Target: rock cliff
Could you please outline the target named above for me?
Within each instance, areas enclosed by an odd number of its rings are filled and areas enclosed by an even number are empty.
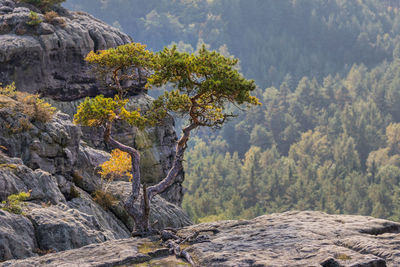
[[[249,266],[309,266],[338,267],[342,266],[363,267],[369,267],[400,266],[400,254],[398,248],[399,241],[400,224],[385,220],[368,217],[348,215],[330,215],[320,212],[292,212],[262,216],[251,220],[225,221],[195,225],[182,228],[176,233],[183,238],[196,232],[203,231],[194,242],[187,244],[187,249],[199,266],[239,266],[244,267]],[[142,239],[130,238],[86,246],[82,248],[23,260],[3,262],[0,266],[4,267],[15,266],[59,266],[174,266],[189,266],[180,260],[168,256],[168,250],[162,248],[159,244],[150,239]]]
[[[100,94],[111,95],[111,91],[97,83],[93,73],[83,59],[89,51],[114,47],[131,41],[130,37],[85,13],[72,12],[56,6],[52,14],[42,14],[36,7],[11,0],[0,0],[0,83],[7,84],[15,82],[18,90],[39,94],[64,113],[58,111],[51,121],[45,123],[33,119],[29,121],[21,114],[16,101],[6,95],[0,95],[0,202],[17,193],[31,191],[30,197],[22,208],[24,214],[15,214],[0,209],[0,261],[23,258],[78,248],[86,245],[129,237],[134,224],[120,203],[129,195],[130,183],[116,180],[109,188],[108,195],[101,195],[96,198],[93,194],[102,187],[97,173],[98,165],[110,158],[109,148],[104,145],[101,132],[87,128],[82,129],[72,123],[71,119],[83,97]],[[173,121],[170,117],[162,125],[142,131],[128,125],[122,124],[116,126],[117,139],[140,150],[142,157],[141,167],[145,183],[155,183],[162,179],[172,163],[176,136],[173,126]],[[180,208],[157,196],[152,203],[150,219],[156,229],[168,227],[180,227],[191,224],[190,219]],[[131,85],[129,107],[147,109],[152,100],[139,85]],[[162,195],[170,202],[181,204],[183,172],[178,183]],[[31,26],[31,10],[38,13],[39,22]]]
[[[18,88],[31,93],[38,92],[45,96],[64,101],[79,99],[86,96],[92,96],[105,92],[97,83],[88,66],[84,61],[85,56],[92,50],[106,49],[127,43],[132,40],[129,36],[83,12],[73,12],[60,8],[56,10],[60,17],[50,20],[46,19],[44,15],[32,6],[19,4],[12,0],[0,0],[0,81],[5,84],[15,81]],[[38,12],[39,18],[44,21],[36,25],[28,25],[30,10]]]
[[[31,5],[17,3],[13,0],[0,0],[0,83],[7,84],[14,82],[19,90],[35,93],[39,93],[48,100],[51,104],[72,117],[83,98],[87,96],[94,96],[98,94],[111,95],[112,91],[97,83],[94,75],[84,60],[89,51],[110,48],[130,42],[131,38],[118,30],[83,12],[71,12],[60,7],[55,8],[58,17],[50,18]],[[136,147],[141,153],[142,157],[141,168],[145,183],[155,183],[164,178],[172,164],[176,137],[172,119],[167,119],[162,125],[143,131],[122,123],[116,127],[116,139],[126,144]],[[149,106],[152,100],[143,90],[141,85],[130,85],[131,100],[129,106],[133,108],[140,107],[143,111]],[[110,150],[104,145],[101,132],[92,129],[82,128],[83,135],[82,139],[92,148]],[[183,197],[182,183],[184,178],[183,172],[179,175],[177,183],[161,195],[170,202],[180,205]],[[36,25],[28,25],[30,11],[38,12],[39,19],[43,21]],[[47,162],[41,161],[42,165],[62,164],[57,162],[55,157]],[[29,164],[36,164],[32,160]],[[39,138],[38,142],[44,141]]]
[[[100,187],[100,178],[95,171],[98,165],[109,158],[109,153],[91,148],[80,141],[81,133],[80,128],[72,124],[67,114],[57,113],[51,121],[46,123],[35,121],[26,129],[12,128],[9,123],[15,115],[15,110],[0,105],[0,184],[0,202],[6,200],[9,195],[31,190],[31,194],[23,209],[23,215],[0,210],[0,261],[30,257],[49,252],[56,252],[81,247],[90,244],[129,237],[133,226],[132,222],[123,209],[119,200],[123,200],[129,192],[130,183],[118,181],[111,185],[109,192],[113,197],[108,207],[93,199],[90,194]],[[155,228],[161,229],[165,227],[180,227],[191,224],[190,220],[179,207],[165,201],[160,197],[156,197],[153,203],[150,219]]]

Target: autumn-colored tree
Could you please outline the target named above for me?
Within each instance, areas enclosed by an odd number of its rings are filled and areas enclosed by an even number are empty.
[[[87,126],[104,128],[104,141],[113,147],[129,154],[132,158],[132,192],[125,202],[125,207],[134,220],[136,233],[141,235],[151,232],[151,227],[149,223],[149,206],[153,197],[165,190],[174,183],[177,175],[182,168],[182,163],[187,144],[191,131],[201,126],[218,128],[234,115],[225,110],[226,104],[231,103],[238,105],[256,105],[260,104],[257,98],[249,95],[256,87],[254,81],[245,79],[235,68],[239,60],[225,57],[216,52],[207,50],[204,45],[196,54],[181,53],[177,51],[176,47],[167,48],[155,54],[146,50],[144,45],[132,43],[120,47],[97,52],[92,52],[87,56],[86,60],[94,65],[98,73],[102,75],[116,91],[114,98],[107,98],[101,95],[91,99],[87,98],[79,107],[74,119],[76,123]],[[141,128],[154,125],[162,121],[170,111],[188,119],[187,126],[183,128],[181,137],[177,142],[175,156],[172,166],[165,178],[157,184],[147,187],[143,185],[143,195],[140,195],[141,184],[139,167],[140,155],[138,151],[113,139],[112,134],[112,127],[114,122],[122,120]],[[138,83],[147,79],[147,88],[154,86],[162,86],[168,84],[172,86],[174,90],[166,92],[153,102],[152,108],[144,112],[137,110],[129,111],[124,108],[127,101],[125,94],[129,87],[124,87],[123,82],[132,81]],[[135,201],[140,201],[139,209],[134,206]]]

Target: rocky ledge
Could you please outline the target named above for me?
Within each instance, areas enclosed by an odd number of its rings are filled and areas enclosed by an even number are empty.
[[[299,212],[294,211],[284,213],[261,216],[251,220],[225,221],[195,225],[180,229],[176,234],[181,237],[187,237],[196,232],[202,232],[191,244],[187,244],[186,249],[192,256],[199,266],[313,266],[336,267],[344,266],[365,267],[400,266],[400,254],[399,250],[400,238],[400,224],[385,220],[370,217],[347,215],[330,215],[320,212],[311,212],[307,211]],[[130,238],[121,240],[110,241],[64,252],[21,260],[3,262],[0,266],[122,266],[142,266],[135,264],[145,263],[143,266],[188,266],[183,262],[168,255],[168,251],[157,242],[147,239]]]
[[[31,191],[30,196],[22,206],[23,214],[16,214],[0,209],[0,261],[15,259],[21,259],[51,252],[57,252],[77,248],[91,244],[124,238],[128,238],[133,228],[133,222],[123,208],[121,203],[130,192],[130,182],[116,181],[111,185],[107,195],[92,197],[95,191],[103,188],[100,184],[100,178],[96,171],[98,165],[107,160],[111,156],[106,152],[92,148],[80,141],[81,133],[80,128],[70,122],[69,115],[58,112],[51,121],[45,123],[36,121],[30,122],[29,127],[21,127],[20,113],[13,111],[6,103],[7,98],[3,97],[0,107],[0,202],[6,201],[9,196],[21,192]],[[160,229],[167,227],[181,227],[191,224],[190,219],[179,207],[172,204],[157,196],[152,203],[150,218],[155,228]]]
[[[106,49],[131,42],[131,38],[125,34],[84,12],[72,12],[59,7],[55,9],[56,17],[43,14],[33,6],[25,4],[20,4],[13,0],[0,0],[0,82],[6,85],[15,81],[18,89],[32,93],[40,93],[45,96],[64,101],[69,101],[108,92],[101,89],[89,67],[84,60],[85,56],[92,50]],[[37,12],[39,18],[42,22],[33,25],[29,25],[31,11]]]

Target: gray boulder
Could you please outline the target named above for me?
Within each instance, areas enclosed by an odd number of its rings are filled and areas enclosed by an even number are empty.
[[[75,198],[68,202],[68,206],[72,209],[78,210],[83,213],[94,217],[95,220],[100,227],[101,230],[110,240],[126,238],[130,237],[130,232],[124,224],[119,220],[116,217],[112,212],[105,210],[98,204],[94,202],[92,198],[84,191],[78,189],[81,197]]]
[[[75,209],[71,209],[64,204],[57,204],[59,205],[42,208],[44,207],[36,207],[25,212],[27,217],[32,221],[35,229],[35,233],[40,249],[44,251],[54,250],[57,251],[61,251],[80,247],[94,243],[100,243],[108,240],[115,239],[111,231],[104,231],[94,216],[81,212]]]
[[[110,158],[110,154],[101,150],[94,149],[89,146],[84,142],[81,142],[79,149],[78,161],[75,167],[73,174],[73,180],[76,185],[83,189],[87,192],[92,193],[97,189],[101,187],[101,178],[98,173],[99,169],[99,165],[105,162]]]
[[[77,160],[79,150],[80,134],[81,136],[80,128],[74,125],[69,119],[68,115],[58,112],[49,123],[34,122],[28,129],[16,130],[14,124],[18,121],[9,109],[0,109],[0,144],[10,157],[17,157],[22,159],[23,163],[32,169],[40,169],[53,174],[65,174],[71,172]]]
[[[38,202],[50,202],[54,204],[66,202],[65,198],[59,189],[56,178],[48,173],[39,169],[35,171],[23,165],[21,160],[11,159],[2,153],[0,153],[0,201],[6,200],[9,195],[16,194],[20,192],[26,192],[31,191],[31,195],[29,199],[30,200]]]
[[[32,223],[25,217],[21,215],[12,214],[7,212],[0,209],[0,262],[3,261],[18,258],[24,258],[31,257],[37,255],[34,251],[37,245],[35,235],[34,229]]]

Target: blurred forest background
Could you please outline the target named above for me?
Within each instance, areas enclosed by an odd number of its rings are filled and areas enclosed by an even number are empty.
[[[248,78],[254,79],[259,87],[256,93],[264,106],[241,114],[218,131],[200,131],[192,141],[186,156],[186,193],[183,206],[196,223],[221,219],[251,218],[261,214],[291,210],[319,210],[331,213],[346,213],[368,215],[400,221],[400,1],[393,0],[95,0],[67,0],[64,6],[71,9],[86,11],[129,34],[137,42],[147,44],[150,49],[156,51],[175,43],[181,50],[192,52],[203,43],[225,55],[232,55],[240,59],[240,71]]]

